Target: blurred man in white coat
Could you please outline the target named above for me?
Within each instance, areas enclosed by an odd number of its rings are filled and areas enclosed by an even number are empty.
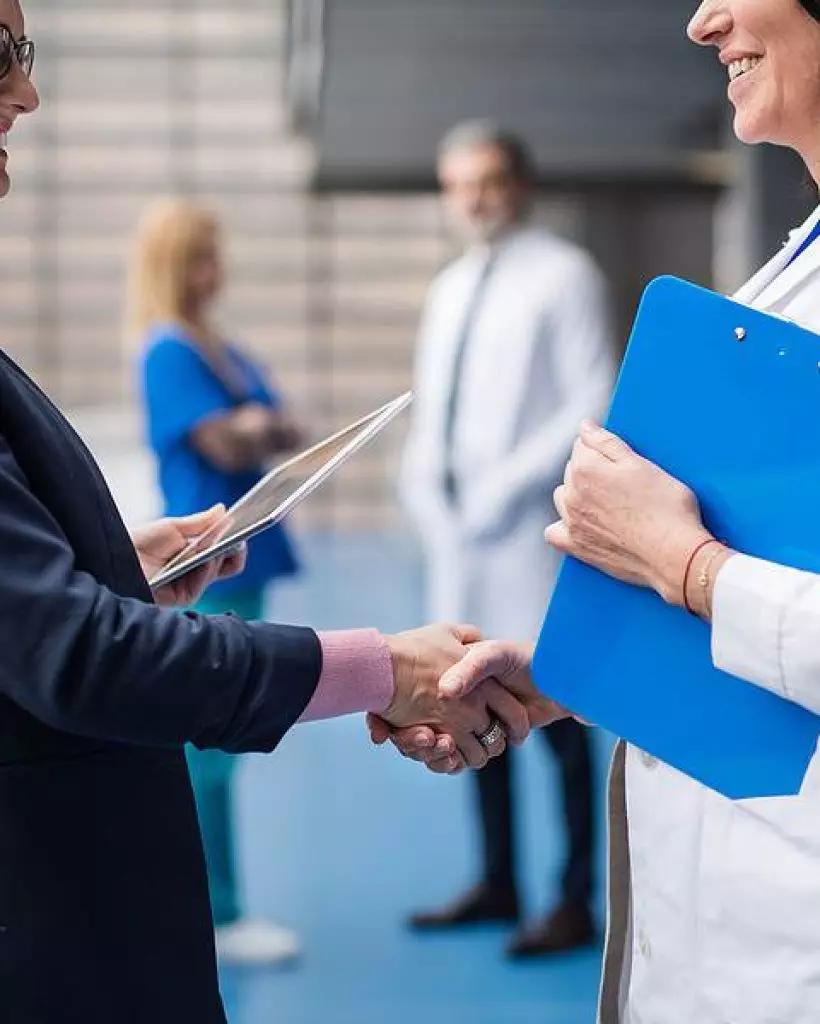
[[[560,481],[582,418],[601,416],[609,399],[614,369],[604,281],[589,254],[530,223],[534,173],[530,155],[521,140],[485,122],[470,122],[454,128],[439,146],[438,172],[449,220],[466,245],[466,252],[442,272],[430,289],[421,325],[416,367],[417,399],[401,477],[402,501],[422,540],[428,580],[428,617],[474,623],[489,636],[530,638],[537,632],[554,583],[557,561],[543,541],[543,529],[556,518],[550,496]],[[559,763],[568,846],[559,903],[516,935],[508,951],[514,957],[544,955],[586,945],[595,937],[590,901],[593,878],[593,802],[590,745],[585,728],[569,718],[543,731]],[[483,840],[483,873],[477,885],[443,909],[414,915],[410,924],[417,929],[456,927],[477,922],[520,920],[520,901],[516,875],[509,753],[476,775]]]

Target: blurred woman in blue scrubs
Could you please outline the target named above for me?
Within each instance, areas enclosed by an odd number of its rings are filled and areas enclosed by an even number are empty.
[[[261,368],[219,330],[212,318],[212,309],[225,284],[218,220],[210,211],[190,202],[172,199],[156,202],[145,212],[137,232],[130,274],[128,328],[142,343],[141,371],[149,441],[156,458],[166,515],[181,516],[222,504],[228,507],[259,480],[267,463],[298,445],[299,434]],[[271,923],[243,919],[236,885],[231,792],[236,758],[218,751],[189,747],[187,753],[206,854],[218,953],[224,961],[266,964],[291,958],[299,952],[295,934]],[[206,615],[233,612],[250,621],[264,618],[265,591],[272,581],[296,573],[297,560],[285,530],[278,525],[250,541],[246,571],[236,578],[215,583],[195,607]]]

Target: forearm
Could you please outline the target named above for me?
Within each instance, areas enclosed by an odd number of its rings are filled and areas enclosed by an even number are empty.
[[[232,412],[206,421],[198,425],[192,433],[193,444],[204,457],[222,469],[237,472],[256,468],[267,461],[273,456],[293,449],[300,443],[300,434],[294,425],[280,413],[266,407],[254,405],[243,407]]]
[[[253,417],[243,417],[241,409],[226,422],[226,442],[232,449],[236,457],[248,465],[258,465],[275,455],[294,449],[299,441],[299,436],[294,426],[276,411],[267,409],[257,409]]]
[[[16,649],[0,668],[0,690],[26,710],[56,729],[97,738],[146,745],[177,745],[186,742],[233,751],[271,751],[309,702],[319,677],[322,657],[317,637],[309,631],[250,624],[233,617],[208,618],[164,609],[115,595],[84,574],[74,573],[65,581],[54,581],[54,593],[24,602],[28,620],[18,633]]]
[[[0,548],[5,554],[0,581],[0,634],[4,651],[0,664],[0,692],[37,718],[61,730],[97,738],[146,745],[175,745],[188,741],[229,750],[270,750],[304,710],[315,688],[321,669],[321,650],[315,633],[243,622],[235,617],[208,618],[166,610],[141,600],[119,596],[76,567],[74,551],[47,509],[36,500],[7,446],[0,439]]]

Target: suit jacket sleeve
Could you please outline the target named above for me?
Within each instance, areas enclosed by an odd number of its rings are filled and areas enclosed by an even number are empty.
[[[318,637],[310,630],[246,623],[232,616],[211,618],[160,608],[142,601],[119,596],[76,567],[72,548],[55,519],[32,492],[8,445],[0,438],[0,645],[0,692],[41,721],[60,730],[99,739],[146,745],[178,745],[186,741],[236,752],[272,750],[308,704],[320,676],[322,656]]]

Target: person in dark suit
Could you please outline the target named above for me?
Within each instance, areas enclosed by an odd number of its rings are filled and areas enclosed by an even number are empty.
[[[239,570],[242,555],[209,566],[186,581],[153,594],[146,580],[221,511],[193,519],[161,521],[130,537],[89,451],[47,397],[17,365],[0,350],[0,914],[0,1018],[4,1024],[180,1024],[225,1024],[218,986],[205,867],[183,743],[233,752],[272,751],[294,722],[362,710],[380,711],[394,726],[430,722],[453,734],[475,767],[505,749],[498,718],[514,742],[553,710],[541,697],[520,703],[496,684],[472,703],[448,704],[438,698],[438,679],[478,635],[469,629],[434,627],[386,638],[371,630],[319,636],[309,629],[245,622],[233,616],[208,617],[166,606],[191,604],[212,579]],[[29,77],[34,54],[17,0],[0,0],[0,132],[10,131],[18,117],[36,110],[39,100]],[[0,157],[0,196],[9,191],[5,149]]]

